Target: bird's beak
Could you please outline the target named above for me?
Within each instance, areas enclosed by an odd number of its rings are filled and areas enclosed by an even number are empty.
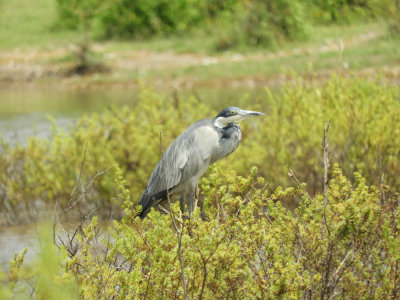
[[[241,110],[240,114],[242,117],[244,119],[251,116],[263,116],[264,114],[265,113],[255,111],[243,110]]]

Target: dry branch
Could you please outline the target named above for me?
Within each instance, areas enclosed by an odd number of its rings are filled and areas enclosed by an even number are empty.
[[[301,187],[305,195],[307,195],[308,198],[311,203],[312,199],[312,198],[304,187],[300,182],[296,176],[295,175],[293,171],[288,164],[287,167],[289,171],[288,176],[289,174],[289,177],[293,178],[299,187]]]
[[[323,151],[323,163],[324,167],[323,184],[323,219],[324,223],[322,229],[322,237],[324,234],[324,229],[325,227],[329,235],[330,235],[330,231],[327,223],[326,214],[326,209],[328,201],[328,190],[329,182],[328,173],[330,165],[329,158],[329,146],[327,137],[329,132],[331,122],[330,121],[326,123],[325,122],[324,128],[323,139],[322,143]]]
[[[160,144],[161,156],[163,173],[164,181],[166,189],[167,199],[169,207],[169,214],[177,234],[178,244],[178,251],[177,249],[181,269],[182,279],[184,294],[184,299],[186,300],[187,298],[187,281],[185,275],[184,268],[182,250],[181,252],[182,240],[182,234],[177,225],[175,221],[175,217],[174,217],[171,204],[167,179],[166,174],[164,158],[164,154],[162,140],[162,134],[160,131]],[[183,228],[183,224],[185,223],[182,223],[182,230]]]

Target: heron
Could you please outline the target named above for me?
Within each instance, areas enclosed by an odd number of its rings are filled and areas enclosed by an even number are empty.
[[[167,192],[169,196],[175,194],[180,195],[180,208],[182,213],[186,213],[185,202],[187,195],[189,195],[188,203],[187,207],[189,219],[193,211],[193,200],[196,187],[199,179],[206,171],[210,165],[234,152],[238,146],[241,140],[241,129],[238,122],[252,116],[260,116],[265,114],[255,111],[244,110],[237,107],[228,107],[219,112],[215,118],[209,119],[203,119],[194,123],[175,139],[165,152],[157,164],[151,175],[147,185],[138,203],[142,207],[138,215],[143,218],[147,215],[152,208],[167,199]]]

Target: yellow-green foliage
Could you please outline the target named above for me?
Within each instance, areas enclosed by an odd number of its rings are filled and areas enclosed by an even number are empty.
[[[316,298],[329,298],[337,296],[342,299],[376,298],[381,299],[396,298],[400,274],[399,203],[396,196],[385,196],[377,186],[368,187],[362,177],[358,175],[355,188],[335,165],[327,199],[327,205],[324,209],[322,196],[309,197],[301,188],[278,189],[272,194],[256,187],[264,185],[264,178],[258,177],[256,169],[252,169],[249,177],[240,177],[233,172],[223,173],[217,168],[213,168],[210,176],[202,181],[202,188],[205,193],[207,221],[201,220],[197,211],[191,220],[183,220],[177,204],[173,207],[182,238],[181,252],[187,284],[188,298],[217,299],[221,298],[238,299],[298,299],[303,297]],[[145,220],[137,219],[128,195],[125,199],[126,215],[121,222],[115,222],[110,234],[113,238],[104,241],[104,246],[108,249],[105,255],[91,252],[90,242],[96,235],[96,225],[95,220],[79,238],[83,245],[81,249],[69,263],[69,268],[77,277],[81,296],[86,299],[100,298],[183,299],[183,288],[179,258],[177,237],[169,215],[153,211]],[[293,213],[284,208],[278,199],[298,197],[302,199],[300,206]]]
[[[209,218],[201,221],[198,208],[190,220],[183,219],[179,212],[179,205],[173,205],[174,215],[182,236],[181,253],[183,268],[187,281],[187,299],[297,299],[301,298],[346,299],[397,299],[400,274],[400,208],[398,197],[377,186],[367,186],[364,179],[357,173],[355,186],[343,175],[341,169],[335,164],[326,199],[326,208],[321,194],[311,198],[301,187],[284,189],[278,188],[271,194],[265,188],[265,180],[258,176],[257,169],[253,167],[247,177],[241,177],[232,172],[222,172],[218,167],[213,167],[208,177],[202,180],[201,186],[205,196],[205,212]],[[67,259],[50,242],[45,242],[38,264],[31,267],[21,267],[22,258],[16,257],[7,279],[3,276],[0,295],[30,295],[32,288],[15,290],[16,286],[27,280],[37,283],[34,294],[40,299],[75,299],[79,293],[80,299],[183,299],[184,293],[181,268],[179,260],[177,234],[172,224],[170,215],[153,211],[143,221],[135,217],[134,204],[118,170],[115,182],[127,215],[120,221],[115,221],[108,235],[100,235],[96,218],[78,234],[73,242],[77,251],[68,250],[71,257]],[[280,201],[285,198],[301,198],[300,206],[294,211],[285,210]]]
[[[273,94],[267,90],[265,97],[256,103],[251,99],[243,99],[239,104],[244,108],[266,111],[266,117],[245,121],[242,125],[243,140],[236,152],[218,163],[224,171],[234,170],[245,175],[252,166],[257,166],[260,173],[270,185],[270,189],[277,186],[289,186],[291,178],[287,174],[289,164],[301,182],[305,182],[312,194],[321,188],[322,180],[321,140],[324,123],[332,120],[329,138],[331,159],[340,163],[346,175],[353,181],[352,173],[358,171],[365,177],[368,183],[379,182],[379,174],[383,172],[383,180],[394,188],[400,187],[399,172],[400,116],[399,89],[375,80],[343,78],[334,76],[326,84],[318,85],[303,82],[299,78],[285,87],[282,92]],[[54,125],[53,135],[50,140],[31,138],[26,147],[12,147],[3,142],[0,146],[0,203],[2,212],[8,212],[5,221],[11,223],[20,220],[29,220],[30,213],[21,217],[21,212],[34,200],[65,206],[77,197],[83,195],[87,204],[116,212],[122,204],[115,199],[115,188],[113,171],[109,169],[116,162],[120,167],[134,202],[139,198],[155,165],[160,157],[160,131],[165,148],[186,128],[198,119],[215,116],[217,112],[194,98],[177,101],[172,101],[143,89],[138,104],[134,107],[111,108],[102,113],[83,116],[69,132],[63,132]],[[378,154],[380,154],[381,169],[379,165]]]
[[[286,185],[290,179],[287,175],[287,165],[292,166],[301,182],[306,182],[311,191],[320,190],[322,183],[321,175],[322,165],[322,149],[321,145],[324,125],[330,119],[332,123],[329,135],[330,155],[332,160],[340,163],[346,175],[350,176],[357,171],[362,173],[370,183],[378,181],[379,171],[378,154],[380,154],[383,170],[386,175],[385,180],[394,187],[398,187],[400,183],[398,175],[399,167],[400,150],[398,146],[400,142],[400,105],[399,98],[400,94],[398,88],[370,80],[342,78],[335,76],[322,86],[315,86],[298,80],[284,89],[283,94],[275,95],[269,93],[263,103],[268,113],[263,122],[262,127],[255,130],[244,130],[245,141],[239,150],[240,154],[236,155],[234,160],[222,162],[220,164],[232,165],[235,170],[249,169],[253,165],[258,166],[263,176],[271,183],[278,185]]]

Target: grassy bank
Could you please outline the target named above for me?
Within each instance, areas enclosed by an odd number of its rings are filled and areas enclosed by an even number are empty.
[[[333,72],[367,75],[378,72],[384,72],[387,77],[397,81],[399,77],[399,40],[388,38],[386,24],[382,21],[357,22],[349,25],[320,25],[312,27],[309,39],[304,42],[286,42],[275,48],[269,49],[246,47],[241,46],[233,51],[223,52],[216,52],[212,46],[213,35],[196,31],[178,36],[158,37],[146,40],[124,41],[95,41],[92,50],[91,58],[108,66],[111,72],[78,78],[66,76],[75,63],[76,46],[83,37],[77,32],[55,28],[56,18],[55,3],[51,0],[40,0],[39,3],[25,0],[18,0],[10,2],[2,2],[2,10],[0,36],[0,81],[4,84],[14,83],[20,86],[28,82],[42,85],[76,87],[128,84],[136,84],[140,81],[159,87],[174,86],[190,88],[198,86],[228,86],[232,85],[248,87],[281,85],[287,78],[281,74],[283,70],[293,70],[301,74],[307,70],[315,73],[314,78],[327,78]]]

